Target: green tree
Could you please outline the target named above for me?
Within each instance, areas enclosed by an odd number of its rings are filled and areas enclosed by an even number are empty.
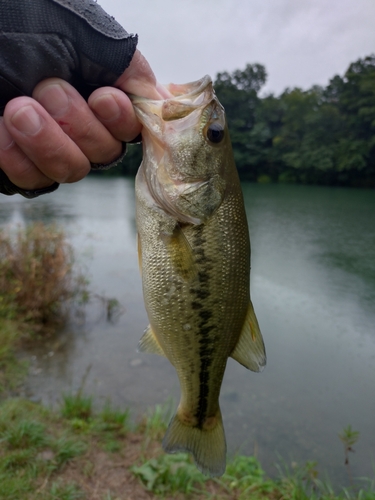
[[[342,133],[337,143],[336,154],[336,170],[349,179],[355,182],[355,176],[367,181],[375,177],[375,54],[355,62],[350,65],[343,78],[335,77],[327,87],[327,102],[335,99],[335,103],[340,112],[342,124]]]
[[[264,159],[264,142],[267,138],[268,131],[260,124],[256,126],[256,111],[261,102],[257,94],[266,81],[267,75],[264,66],[257,64],[247,64],[244,70],[237,70],[232,73],[225,72],[217,74],[214,84],[215,91],[226,112],[237,168],[243,177],[253,180],[257,179],[259,169]]]
[[[308,183],[363,185],[375,185],[375,56],[370,56],[351,64],[343,77],[337,75],[333,77],[326,88],[315,86],[306,91],[297,88],[284,91],[277,100],[277,105],[273,96],[262,99],[259,116],[254,128],[260,123],[264,126],[268,125],[272,138],[272,149],[268,144],[267,161],[262,168],[266,172],[270,172],[270,164],[280,180]],[[266,114],[263,109],[267,101],[273,112]]]
[[[375,54],[351,63],[343,76],[335,75],[326,87],[314,86],[306,91],[299,88],[287,89],[279,96],[267,95],[261,98],[259,94],[267,79],[266,68],[260,64],[247,64],[243,70],[218,73],[214,82],[215,91],[226,112],[236,164],[241,178],[253,181],[268,179],[277,182],[292,182],[339,185],[362,185],[375,186]],[[121,165],[105,174],[135,175],[142,159],[142,150],[139,146],[129,146],[128,153]]]

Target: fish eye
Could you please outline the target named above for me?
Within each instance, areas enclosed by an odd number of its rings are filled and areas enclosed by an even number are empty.
[[[208,127],[207,132],[207,137],[209,141],[216,144],[221,142],[224,137],[224,130],[220,123],[213,123]]]

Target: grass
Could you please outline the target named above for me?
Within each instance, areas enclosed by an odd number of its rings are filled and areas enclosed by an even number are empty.
[[[0,317],[0,394],[6,391],[15,389],[22,381],[27,372],[27,365],[23,362],[18,361],[15,352],[19,340],[18,333],[17,322],[10,320],[2,320]]]
[[[77,395],[63,394],[63,403],[61,411],[62,416],[67,419],[74,420],[74,419],[81,420],[88,420],[92,413],[92,398],[83,396],[82,396],[80,392]]]
[[[0,405],[0,498],[5,500],[32,499],[35,493],[43,484],[50,486],[47,490],[43,486],[43,493],[34,498],[82,498],[82,491],[78,494],[78,490],[70,484],[61,484],[52,479],[72,460],[86,451],[88,445],[72,433],[67,425],[62,425],[57,415],[40,406],[25,400],[7,399]],[[60,496],[55,496],[58,490]]]
[[[7,399],[0,404],[0,500],[66,500],[75,499],[124,500],[130,498],[144,499],[245,500],[375,500],[375,484],[369,482],[335,493],[328,483],[319,480],[315,462],[310,462],[299,468],[288,469],[284,466],[278,479],[268,479],[256,457],[239,455],[229,461],[225,474],[220,478],[210,479],[202,475],[193,464],[190,456],[182,453],[167,455],[161,449],[159,436],[164,431],[171,404],[159,405],[143,417],[138,424],[131,424],[128,411],[114,408],[108,403],[99,411],[94,411],[91,398],[79,394],[63,396],[59,410],[54,411],[22,399]]]

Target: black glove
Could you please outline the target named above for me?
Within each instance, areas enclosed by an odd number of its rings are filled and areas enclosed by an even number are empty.
[[[129,65],[137,46],[137,36],[130,35],[93,0],[0,0],[0,115],[8,101],[18,96],[25,95],[31,96],[34,87],[42,80],[51,77],[61,78],[71,83],[86,99],[95,88],[113,84]],[[57,184],[43,190],[25,191],[14,186],[0,170],[0,192],[4,194],[20,193],[27,197],[33,197],[57,188]]]

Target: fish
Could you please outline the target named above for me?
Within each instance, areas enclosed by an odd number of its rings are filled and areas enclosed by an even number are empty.
[[[191,453],[198,468],[203,474],[213,477],[222,475],[226,467],[226,441],[219,401],[220,390],[228,358],[233,358],[249,370],[260,372],[267,362],[263,339],[250,297],[250,239],[242,192],[234,158],[224,109],[215,94],[211,77],[205,76],[200,80],[182,85],[172,84],[166,85],[171,97],[159,100],[130,96],[135,112],[142,125],[143,159],[136,176],[135,184],[139,266],[141,271],[144,301],[149,323],[138,345],[138,351],[164,355],[175,368],[180,383],[181,397],[177,410],[168,427],[162,444],[168,454],[183,451]]]

